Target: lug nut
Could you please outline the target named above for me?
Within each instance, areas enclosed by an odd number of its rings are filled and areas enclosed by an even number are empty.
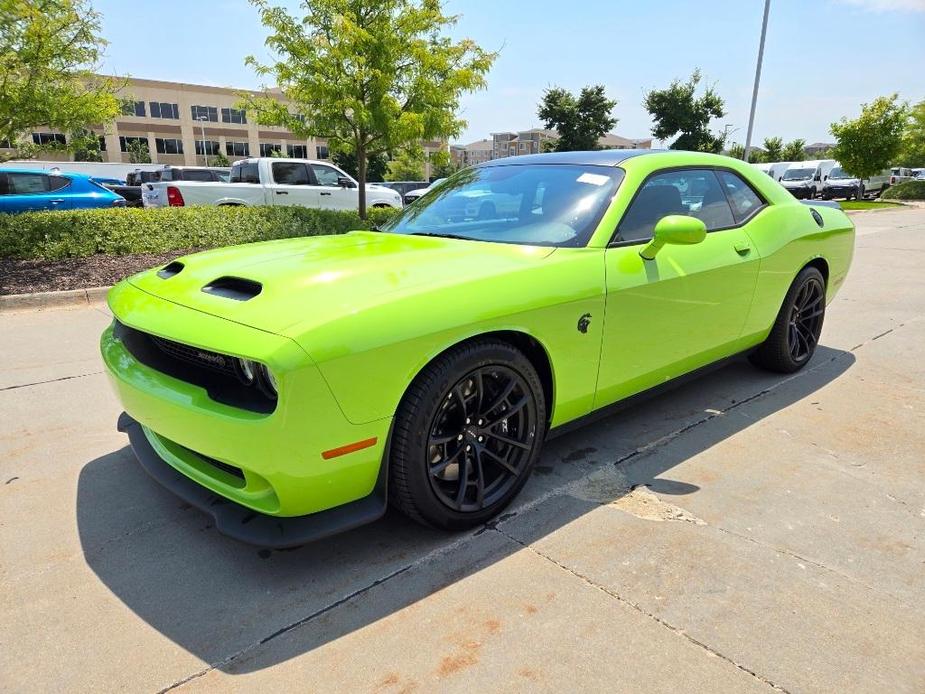
[[[457,438],[458,441],[462,441],[463,439],[463,435],[461,434],[459,434]]]

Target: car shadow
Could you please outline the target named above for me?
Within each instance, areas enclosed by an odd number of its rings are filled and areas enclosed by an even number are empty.
[[[526,489],[502,518],[541,509],[533,523],[518,523],[518,543],[493,530],[493,525],[456,535],[426,529],[391,511],[378,523],[290,551],[262,550],[232,541],[213,530],[211,519],[178,500],[145,475],[127,446],[87,463],[79,475],[76,510],[80,542],[87,564],[120,601],[161,634],[207,663],[231,674],[258,670],[298,656],[372,624],[505,557],[591,511],[644,484],[657,494],[697,494],[698,486],[664,477],[676,466],[760,420],[804,398],[839,377],[855,362],[852,353],[820,347],[810,368],[791,378],[769,375],[737,361],[706,376],[549,442]],[[620,471],[621,484],[603,488],[592,501],[561,492],[563,487],[614,467]],[[675,446],[651,445],[667,435],[673,436]],[[733,408],[745,417],[720,416]],[[350,602],[352,609],[335,609]]]

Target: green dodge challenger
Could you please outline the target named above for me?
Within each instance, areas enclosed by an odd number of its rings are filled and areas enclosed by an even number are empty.
[[[118,420],[144,470],[180,497],[213,516],[218,530],[239,540],[272,547],[294,546],[377,519],[390,503],[417,521],[440,528],[459,529],[483,523],[503,509],[525,485],[546,438],[642,393],[742,352],[758,366],[786,373],[800,369],[813,357],[827,306],[843,283],[853,255],[854,225],[839,208],[798,202],[779,184],[740,160],[700,153],[610,150],[502,158],[458,173],[433,188],[381,230],[258,243],[198,253],[131,277],[112,288],[108,301],[115,319],[101,337],[102,357],[125,412]]]

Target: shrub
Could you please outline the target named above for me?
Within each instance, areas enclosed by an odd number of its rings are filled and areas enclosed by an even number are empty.
[[[925,180],[912,180],[900,183],[890,188],[881,195],[882,199],[911,200],[925,200]]]
[[[67,211],[33,212],[14,215],[0,214],[0,257],[31,258],[54,260],[71,257],[82,257],[100,253],[115,255],[139,253],[160,253],[189,248],[205,248],[293,237],[344,233],[356,229],[368,229],[382,223],[395,214],[393,209],[372,209],[364,223],[355,212],[288,207],[194,207],[172,208],[121,208]]]

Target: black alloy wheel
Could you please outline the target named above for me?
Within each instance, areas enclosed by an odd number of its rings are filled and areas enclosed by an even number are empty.
[[[790,314],[787,343],[791,358],[797,363],[802,363],[810,358],[816,347],[821,330],[824,311],[825,293],[822,283],[816,277],[810,277],[800,288],[793,303]]]

